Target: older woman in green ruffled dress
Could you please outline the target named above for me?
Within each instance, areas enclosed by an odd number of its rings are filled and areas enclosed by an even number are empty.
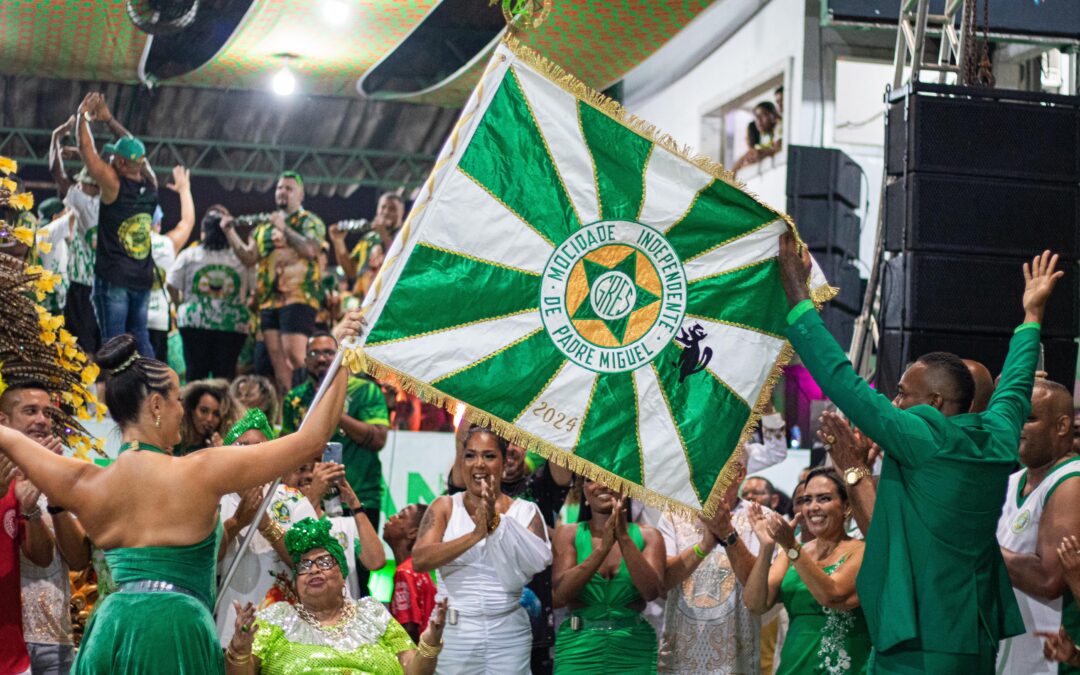
[[[348,568],[344,549],[332,534],[329,520],[306,518],[293,525],[285,535],[285,543],[292,560],[299,603],[278,602],[257,613],[250,603],[242,609],[237,602],[236,631],[226,651],[226,672],[230,675],[289,675],[302,673],[329,674],[333,673],[429,675],[434,672],[442,642],[446,605],[445,600],[437,606],[418,644],[414,643],[404,629],[375,598],[367,597],[355,602],[348,597],[345,580]]]

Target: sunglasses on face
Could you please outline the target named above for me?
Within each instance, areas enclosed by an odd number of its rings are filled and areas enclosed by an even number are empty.
[[[304,575],[310,573],[313,567],[317,566],[319,570],[328,571],[337,565],[336,559],[330,554],[326,554],[315,559],[303,559],[298,562],[296,566],[297,575]]]

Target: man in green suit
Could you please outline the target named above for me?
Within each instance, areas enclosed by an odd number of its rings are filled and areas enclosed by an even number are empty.
[[[1025,265],[1024,320],[1013,336],[999,386],[984,413],[969,413],[975,383],[960,358],[940,352],[923,356],[905,371],[893,402],[867,385],[856,373],[816,313],[808,295],[809,257],[789,232],[781,237],[779,259],[784,287],[793,310],[788,315],[788,338],[818,385],[852,423],[883,448],[884,462],[857,588],[875,648],[876,673],[993,673],[998,641],[1025,631],[995,535],[1009,475],[1018,460],[1019,433],[1029,411],[1044,306],[1061,272],[1054,272],[1058,257],[1047,252]],[[849,483],[861,477],[848,475]]]

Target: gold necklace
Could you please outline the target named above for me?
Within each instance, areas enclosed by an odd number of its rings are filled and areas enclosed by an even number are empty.
[[[333,637],[340,637],[344,632],[349,623],[355,618],[357,613],[355,603],[347,599],[340,619],[334,624],[330,626],[323,626],[317,617],[316,617],[304,606],[302,602],[294,606],[294,608],[301,619],[316,629]]]

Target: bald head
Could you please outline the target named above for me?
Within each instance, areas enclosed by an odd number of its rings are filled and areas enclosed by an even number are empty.
[[[975,413],[984,412],[995,389],[994,381],[989,370],[980,362],[969,359],[963,359],[964,364],[970,373],[974,381],[974,395],[971,406],[970,412]]]
[[[1071,420],[1073,413],[1073,398],[1068,389],[1059,383],[1047,379],[1039,378],[1034,381],[1033,392],[1033,399],[1037,397],[1044,397],[1044,404],[1051,415],[1056,418],[1065,416]]]
[[[1072,449],[1072,426],[1073,418],[1072,397],[1064,386],[1046,379],[1036,379],[1032,393],[1030,414],[1021,431],[1019,453],[1021,463],[1030,468],[1046,466],[1056,462]]]

